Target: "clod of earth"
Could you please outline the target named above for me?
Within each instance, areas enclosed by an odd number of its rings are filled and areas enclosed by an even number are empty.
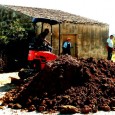
[[[103,59],[98,59],[98,60],[93,58],[83,59],[77,59],[71,56],[67,55],[63,55],[59,57],[54,61],[48,62],[45,67],[44,70],[29,78],[28,82],[25,83],[19,87],[8,92],[7,92],[3,98],[3,105],[9,105],[9,107],[22,109],[25,108],[29,110],[27,111],[32,111],[37,110],[38,112],[47,111],[54,112],[59,111],[62,113],[77,113],[75,112],[83,113],[96,112],[100,110],[107,111],[115,110],[115,64],[114,62]]]

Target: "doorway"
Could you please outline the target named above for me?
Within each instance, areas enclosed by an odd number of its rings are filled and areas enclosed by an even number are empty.
[[[66,40],[68,37],[71,38],[71,42],[72,46],[71,51],[71,55],[75,57],[78,57],[78,51],[77,38],[77,34],[62,34],[61,47],[61,53],[62,51],[62,45],[65,40],[66,42]]]

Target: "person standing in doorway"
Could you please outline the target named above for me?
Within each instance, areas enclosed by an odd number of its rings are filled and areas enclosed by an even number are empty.
[[[110,36],[107,40],[107,48],[108,54],[107,59],[110,60],[111,60],[112,56],[112,53],[114,49],[113,46],[113,37],[115,36],[111,35]]]
[[[71,38],[67,38],[67,39],[63,44],[62,48],[63,52],[63,56],[65,54],[71,55],[71,41],[70,43]]]

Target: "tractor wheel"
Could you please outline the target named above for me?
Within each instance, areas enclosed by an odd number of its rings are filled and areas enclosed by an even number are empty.
[[[28,78],[29,77],[30,77],[35,73],[33,69],[26,69],[22,68],[18,73],[18,76],[21,77],[19,78],[23,80]]]

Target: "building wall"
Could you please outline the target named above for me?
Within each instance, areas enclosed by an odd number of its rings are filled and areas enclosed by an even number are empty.
[[[105,45],[106,43],[106,39],[108,38],[109,30],[109,26],[107,25],[91,24],[74,24],[68,23],[64,22],[66,23],[61,24],[61,40],[60,44],[61,48],[61,53],[62,51],[62,47],[63,41],[65,41],[67,37],[69,37],[71,38],[71,42],[73,47],[71,50],[73,56],[80,58],[82,57],[85,58],[91,57],[100,58],[105,58],[107,57],[107,53]],[[54,51],[54,53],[56,53],[55,51],[58,50],[59,43],[57,42],[59,41],[58,38],[58,34],[59,30],[58,26],[55,26],[54,28],[53,35],[54,37],[53,42],[54,40],[53,45],[55,50]]]
[[[105,43],[106,45],[106,39],[108,38],[109,28],[107,25],[100,25],[94,24],[92,25],[88,24],[90,25],[86,24],[78,24],[78,35],[77,39],[78,51],[78,56],[81,57],[87,58],[88,57],[102,58],[106,58],[107,53],[106,50]]]

